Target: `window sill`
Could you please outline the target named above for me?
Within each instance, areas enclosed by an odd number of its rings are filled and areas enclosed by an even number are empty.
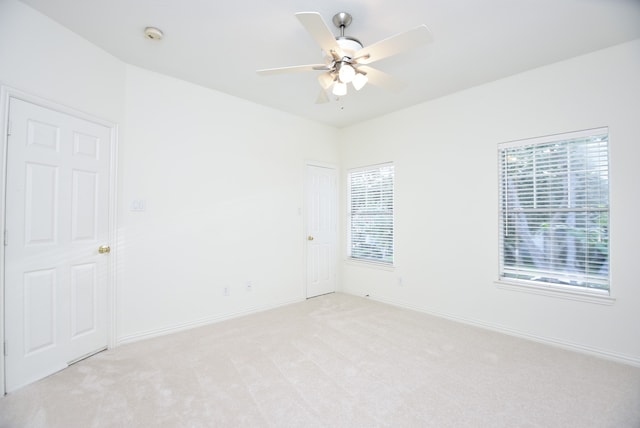
[[[553,286],[545,286],[523,281],[507,280],[500,279],[495,281],[498,288],[506,290],[530,293],[577,301],[606,305],[613,305],[616,299],[608,294],[601,292],[594,291],[594,292],[571,289],[567,289]]]
[[[371,261],[365,261],[357,259],[348,258],[344,260],[345,264],[354,266],[361,267],[376,269],[388,271],[395,271],[395,266],[391,264]]]

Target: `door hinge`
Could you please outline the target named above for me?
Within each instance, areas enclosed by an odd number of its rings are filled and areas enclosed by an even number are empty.
[[[4,239],[3,237],[4,246],[8,246],[8,230],[4,230]]]
[[[7,128],[7,136],[11,136],[12,134],[12,121],[8,121]]]
[[[8,345],[7,341],[4,341],[3,346],[3,352],[5,357],[8,356]]]

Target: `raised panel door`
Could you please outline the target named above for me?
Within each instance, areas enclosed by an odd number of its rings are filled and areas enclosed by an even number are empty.
[[[109,243],[109,214],[110,129],[104,126],[11,97],[9,105],[11,132],[8,140],[7,161],[5,283],[6,391],[11,391],[66,367],[69,363],[107,347],[107,306],[108,254],[99,254],[98,247]]]

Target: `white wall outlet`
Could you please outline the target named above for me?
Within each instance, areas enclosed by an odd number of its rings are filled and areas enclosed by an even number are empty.
[[[225,286],[223,290],[223,295],[226,296],[230,296],[230,288],[227,286]]]
[[[402,286],[404,285],[403,278],[400,276],[397,277],[398,286]]]
[[[253,286],[252,281],[247,281],[246,284],[246,288],[247,292],[251,292],[253,288]]]

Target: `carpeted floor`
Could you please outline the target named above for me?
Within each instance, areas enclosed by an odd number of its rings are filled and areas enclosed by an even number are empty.
[[[357,297],[335,293],[293,305],[106,351],[0,399],[0,427],[403,427],[625,427],[640,428],[640,369],[483,330]]]

